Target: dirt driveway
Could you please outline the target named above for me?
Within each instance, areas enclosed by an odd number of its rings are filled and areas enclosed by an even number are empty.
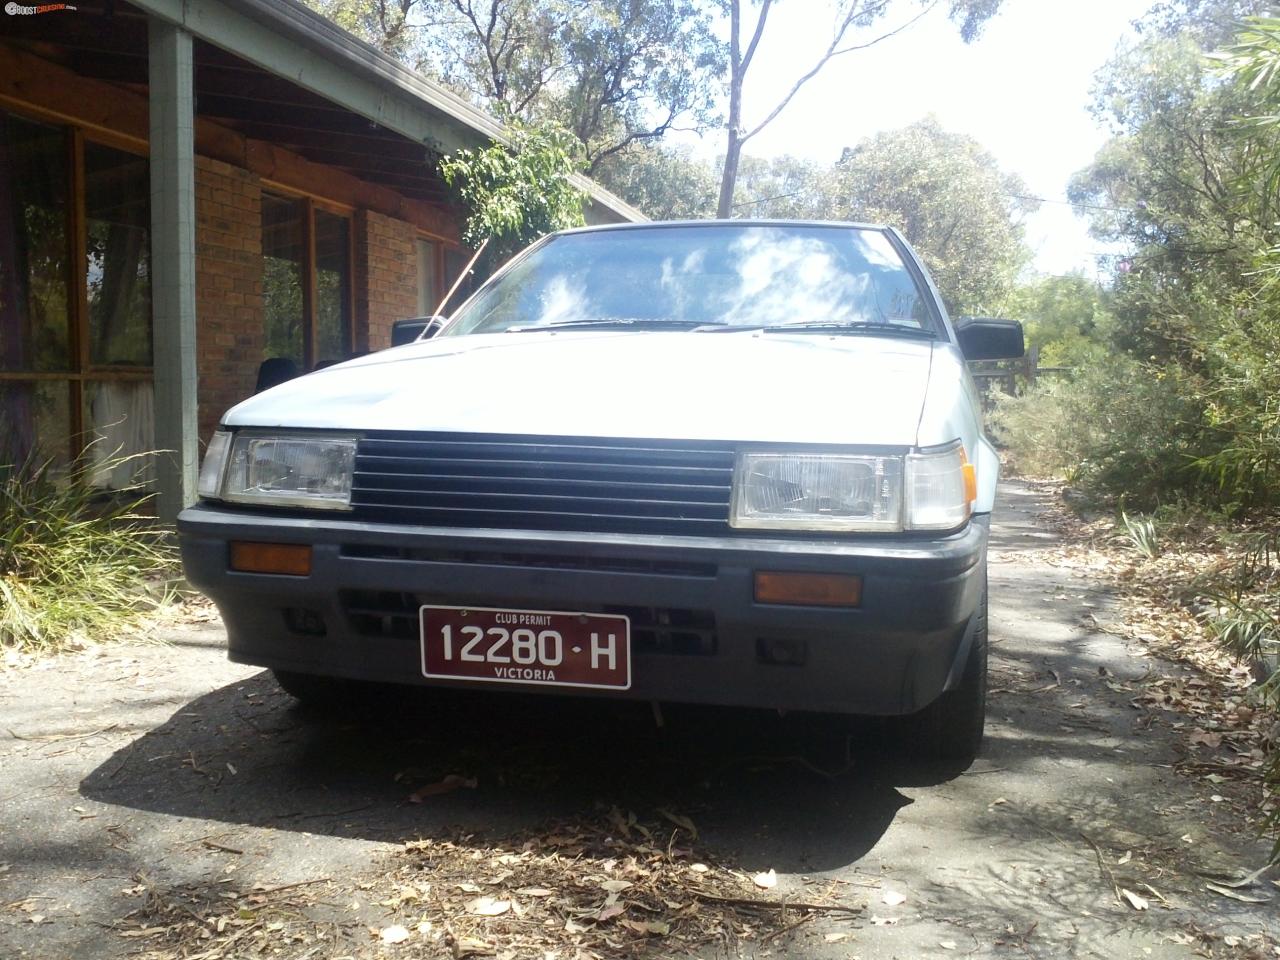
[[[520,901],[483,872],[493,844],[625,819],[678,825],[662,853],[741,871],[744,894],[852,905],[858,912],[820,911],[691,946],[659,923],[621,954],[824,958],[1280,956],[1280,895],[1271,873],[1237,889],[1224,884],[1264,862],[1266,850],[1222,794],[1240,786],[1187,779],[1170,769],[1177,757],[1171,717],[1153,717],[1131,703],[1144,675],[1180,672],[1087,625],[1109,617],[1109,597],[1086,579],[1051,562],[1056,537],[1039,518],[1041,493],[1011,482],[996,518],[992,564],[993,699],[986,752],[966,776],[944,781],[893,764],[878,729],[743,711],[669,710],[659,731],[648,707],[454,695],[413,697],[354,716],[316,717],[297,709],[263,672],[226,663],[217,621],[171,630],[165,645],[114,645],[0,672],[0,958],[452,956],[472,950],[424,922],[394,945],[377,937],[403,911],[404,887],[390,900],[385,887],[403,877],[406,841],[428,840],[477,863],[475,883],[453,886]],[[586,947],[521,952],[520,939],[487,941],[495,957],[591,957]],[[281,890],[315,892],[268,924],[254,912]],[[412,791],[451,775],[476,783],[410,804]],[[753,889],[752,875],[776,870],[777,887]],[[418,864],[422,891],[432,886],[431,861]],[[247,934],[233,944],[225,934],[238,923]],[[188,938],[175,940],[185,910]]]

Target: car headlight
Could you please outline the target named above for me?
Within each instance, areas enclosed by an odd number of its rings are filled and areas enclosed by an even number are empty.
[[[739,456],[736,467],[730,523],[735,528],[758,529],[886,532],[953,529],[968,520],[976,494],[973,471],[959,442],[905,456],[836,454],[744,453]]]
[[[202,496],[233,502],[272,506],[349,510],[357,438],[349,436],[286,436],[241,432],[232,435],[218,432],[211,443],[201,473],[199,491]],[[215,457],[223,459],[226,465],[220,465]]]

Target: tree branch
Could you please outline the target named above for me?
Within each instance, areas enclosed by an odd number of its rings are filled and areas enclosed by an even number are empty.
[[[753,58],[763,33],[768,14],[773,0],[762,0],[761,9],[753,35],[746,51],[737,67],[737,71],[740,76],[745,74]]]
[[[939,0],[933,0],[916,16],[894,29],[868,42],[841,48],[839,46],[854,17],[854,11],[850,11],[836,33],[826,52],[807,73],[800,77],[785,96],[766,117],[763,121],[741,137],[741,142],[745,142],[759,133],[781,113],[805,84],[818,74],[830,59],[843,54],[869,48],[906,30],[938,6]]]

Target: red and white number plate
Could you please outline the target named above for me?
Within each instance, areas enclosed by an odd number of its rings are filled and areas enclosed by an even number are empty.
[[[629,690],[631,683],[628,617],[624,616],[565,612],[423,605],[420,609],[422,670],[426,678]]]

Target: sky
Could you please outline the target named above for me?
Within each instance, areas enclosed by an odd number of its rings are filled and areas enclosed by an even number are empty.
[[[747,154],[764,157],[790,154],[825,163],[835,162],[843,148],[877,132],[905,126],[932,113],[950,131],[971,135],[993,154],[1004,171],[1019,174],[1035,196],[1051,200],[1025,220],[1027,240],[1035,255],[1034,270],[1055,275],[1079,270],[1091,277],[1099,275],[1096,256],[1108,250],[1088,236],[1086,223],[1065,202],[1065,187],[1072,174],[1088,164],[1107,136],[1087,112],[1093,75],[1131,31],[1130,25],[1154,0],[1005,0],[999,14],[987,24],[980,38],[966,46],[941,9],[879,45],[834,59],[746,149]],[[744,125],[750,130],[789,88],[800,65],[808,65],[829,39],[827,4],[821,0],[794,0],[776,5],[744,91]],[[900,0],[884,23],[895,26],[915,12],[911,0]],[[712,154],[723,151],[723,134],[706,136],[697,149]]]

